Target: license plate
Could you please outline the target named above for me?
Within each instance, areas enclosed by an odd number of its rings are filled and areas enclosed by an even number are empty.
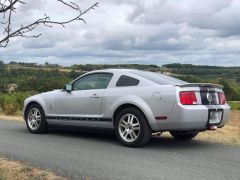
[[[222,113],[224,112],[220,111],[210,111],[209,118],[209,124],[219,124],[220,123],[222,118]]]

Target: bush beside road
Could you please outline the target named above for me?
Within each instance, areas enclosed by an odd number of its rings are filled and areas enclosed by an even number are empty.
[[[23,103],[26,98],[34,94],[32,93],[34,92],[16,92],[14,93],[9,94],[7,93],[5,94],[1,93],[0,96],[0,107],[2,111],[3,112],[7,115],[15,115],[17,112],[22,110],[23,108]]]

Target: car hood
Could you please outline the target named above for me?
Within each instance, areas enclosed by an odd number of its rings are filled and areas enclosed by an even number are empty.
[[[43,92],[39,94],[38,95],[42,96],[55,94],[56,92],[63,91],[61,89],[57,89],[55,90],[50,91],[46,92]]]
[[[26,101],[35,100],[33,99],[38,99],[40,97],[44,98],[45,97],[54,97],[57,92],[61,91],[61,89],[59,89],[55,90],[46,92],[44,92],[31,96],[24,100]]]

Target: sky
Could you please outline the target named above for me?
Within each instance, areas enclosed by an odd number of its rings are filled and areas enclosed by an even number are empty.
[[[43,34],[37,39],[33,39],[13,38],[7,48],[0,48],[0,60],[4,60],[4,62],[15,61],[45,63],[45,62],[56,63],[63,65],[82,64],[122,64],[126,63],[147,64],[154,64],[159,65],[171,63],[185,63],[203,65],[240,66],[240,0],[186,0],[182,1],[172,0],[101,0],[97,1],[91,0],[74,0],[79,4],[82,9],[86,9],[94,3],[99,1],[99,6],[84,16],[87,23],[77,22],[71,24],[63,28],[60,26],[56,26],[49,28],[42,26],[30,34]],[[13,23],[16,27],[22,24],[27,24],[43,16],[44,13],[48,14],[53,20],[64,20],[74,16],[72,10],[60,4],[55,0],[41,0],[35,1],[29,0],[25,0],[26,4],[19,6],[15,14]]]

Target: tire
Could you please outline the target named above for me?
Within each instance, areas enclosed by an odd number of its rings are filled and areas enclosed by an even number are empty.
[[[138,147],[146,145],[149,141],[151,139],[152,131],[145,116],[141,111],[136,108],[127,108],[122,110],[116,117],[114,126],[115,128],[115,132],[118,139],[124,146],[133,147]]]
[[[199,132],[197,131],[170,131],[170,134],[177,140],[190,140],[197,136]]]
[[[48,129],[47,123],[46,121],[45,114],[42,108],[39,104],[32,104],[26,111],[26,116],[25,118],[27,127],[30,133],[31,132],[33,134],[40,134],[47,133]]]

